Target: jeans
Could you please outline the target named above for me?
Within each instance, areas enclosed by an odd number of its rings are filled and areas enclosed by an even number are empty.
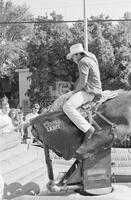
[[[79,111],[77,111],[77,108],[81,107],[81,106],[89,101],[92,101],[95,95],[94,94],[90,94],[84,91],[80,91],[74,94],[64,103],[63,108],[64,113],[68,116],[71,121],[81,130],[85,133],[85,132],[89,131],[88,130],[91,126],[91,124],[81,115]]]

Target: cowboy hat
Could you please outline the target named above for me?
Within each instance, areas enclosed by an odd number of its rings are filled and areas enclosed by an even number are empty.
[[[82,53],[82,52],[86,54],[88,56],[89,56],[88,52],[84,51],[84,49],[81,43],[79,43],[72,45],[70,48],[70,52],[71,53],[67,54],[67,59],[70,60],[74,54]]]
[[[83,47],[81,43],[78,43],[73,45],[70,47],[70,51],[69,55],[68,53],[66,57],[69,61],[71,59],[74,54],[82,53],[82,52],[86,55],[91,58],[97,63],[98,63],[95,55],[92,53],[88,51],[86,52]]]

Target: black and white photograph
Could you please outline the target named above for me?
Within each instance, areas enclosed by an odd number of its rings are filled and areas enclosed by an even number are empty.
[[[131,196],[131,0],[36,0],[0,0],[0,200],[130,200]]]

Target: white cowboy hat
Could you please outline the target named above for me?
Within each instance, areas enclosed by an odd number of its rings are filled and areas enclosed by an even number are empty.
[[[74,54],[81,53],[83,52],[84,53],[88,56],[89,56],[89,53],[85,51],[81,43],[79,43],[72,45],[70,48],[70,52],[71,53],[67,54],[67,59],[70,60]]]
[[[88,51],[86,52],[83,47],[81,43],[78,43],[73,45],[70,47],[70,51],[69,55],[68,53],[66,57],[69,61],[71,59],[74,54],[81,53],[83,52],[84,54],[91,58],[98,64],[98,62],[95,55],[92,53]]]

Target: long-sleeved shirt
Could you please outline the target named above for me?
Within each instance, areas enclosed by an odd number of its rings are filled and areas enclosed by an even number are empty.
[[[93,93],[97,95],[97,94],[101,94],[102,92],[102,87],[101,83],[99,67],[97,62],[91,58],[86,56],[84,57],[80,60],[78,64],[79,76],[78,82],[76,86],[76,92],[78,89],[78,91],[82,89],[90,93]]]

